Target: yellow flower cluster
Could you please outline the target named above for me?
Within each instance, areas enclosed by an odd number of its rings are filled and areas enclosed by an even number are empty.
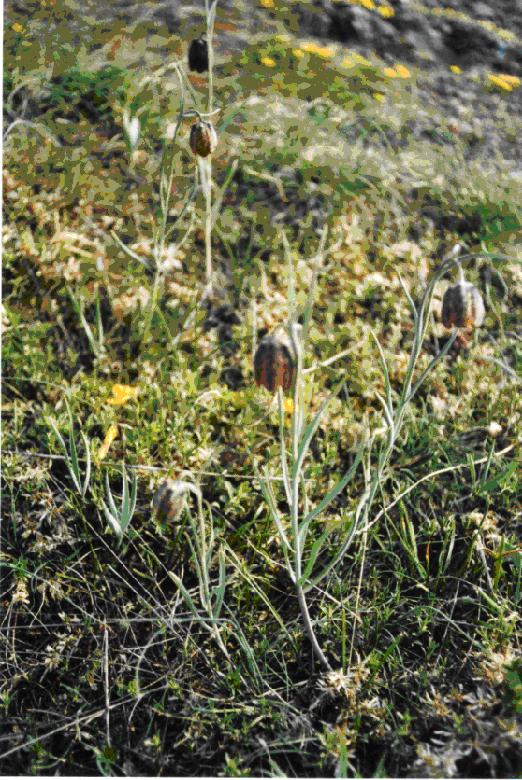
[[[450,67],[450,71],[455,74],[458,75],[462,73],[462,69],[457,65],[451,65]]]
[[[395,10],[390,6],[380,6],[377,8],[377,12],[384,18],[390,18],[394,17],[395,13]]]
[[[391,18],[395,16],[395,12],[394,8],[388,5],[383,5],[377,6],[375,0],[347,0],[351,5],[357,6],[363,8],[367,10],[377,11],[383,18]],[[346,2],[346,0],[339,0],[335,0],[335,2]]]
[[[410,78],[411,74],[408,68],[401,64],[397,64],[392,67],[387,67],[383,69],[384,75],[390,78],[400,78],[405,79]]]
[[[124,406],[128,401],[136,398],[138,394],[138,388],[122,384],[114,384],[111,389],[112,391],[112,397],[107,399],[107,403],[114,406]]]
[[[274,7],[274,0],[258,0],[260,1],[260,5],[264,8],[270,9]]]
[[[22,24],[18,22],[15,22],[11,27],[12,30],[17,33],[22,33],[24,30],[24,28]]]
[[[260,62],[267,67],[272,68],[276,66],[276,61],[272,58],[268,56],[262,56]]]
[[[321,46],[313,42],[304,42],[300,47],[302,51],[321,57],[323,59],[332,59],[335,53],[333,49],[329,47]]]
[[[505,91],[512,91],[520,86],[521,82],[520,78],[507,74],[489,74],[488,79],[488,83]]]

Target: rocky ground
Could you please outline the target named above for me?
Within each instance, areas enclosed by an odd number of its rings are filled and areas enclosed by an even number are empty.
[[[500,0],[494,3],[453,0],[440,5],[434,0],[391,0],[387,5],[393,15],[382,17],[372,0],[317,0],[313,2],[286,4],[284,10],[278,9],[277,2],[261,4],[247,0],[220,0],[217,15],[216,44],[218,65],[253,40],[278,32],[335,43],[364,55],[375,53],[386,63],[403,62],[417,66],[422,71],[417,83],[419,103],[444,114],[457,133],[469,141],[469,156],[502,156],[518,168],[520,164],[520,122],[522,103],[522,89],[514,89],[508,97],[500,95],[498,89],[484,90],[482,81],[489,74],[504,74],[522,77],[522,0]],[[66,37],[71,43],[93,49],[99,48],[98,37],[105,39],[126,29],[139,30],[146,40],[158,35],[190,37],[204,29],[202,3],[182,3],[165,0],[142,2],[87,0],[82,3],[72,0],[68,5]],[[28,16],[28,7],[38,8],[38,2],[22,3],[10,0],[5,7],[6,22]],[[43,35],[52,34],[54,25],[60,28],[64,25],[63,13],[56,21],[36,14],[32,23]],[[431,132],[431,119],[421,111],[411,132],[426,136]],[[504,114],[504,134],[499,130],[498,109]],[[458,80],[450,68],[459,70]],[[61,70],[59,58],[55,68]]]

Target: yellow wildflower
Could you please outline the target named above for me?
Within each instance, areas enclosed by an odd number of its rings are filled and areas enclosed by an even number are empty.
[[[462,69],[457,65],[451,65],[450,67],[450,71],[455,74],[458,75],[462,73]]]
[[[274,6],[274,0],[260,0],[260,5],[265,8],[273,8]]]
[[[118,434],[118,428],[116,424],[112,424],[108,429],[103,442],[98,451],[97,456],[99,461],[103,460],[107,455],[110,447],[113,441],[117,438]]]
[[[384,18],[391,18],[395,15],[395,11],[392,7],[388,6],[381,6],[377,8],[377,12]]]
[[[264,56],[262,57],[261,58],[261,63],[267,67],[272,68],[276,66],[276,63],[274,59],[268,56]]]
[[[23,25],[21,23],[17,22],[13,24],[11,28],[14,32],[18,33],[22,33],[24,29]]]
[[[300,48],[304,51],[308,53],[314,54],[324,59],[331,59],[334,55],[334,51],[330,47],[326,47],[320,46],[312,42],[306,42],[302,44]]]
[[[137,398],[138,393],[138,388],[122,384],[114,384],[112,387],[112,398],[107,399],[107,403],[114,406],[124,406],[129,400]]]
[[[364,8],[371,10],[375,9],[375,4],[374,0],[359,0],[359,5]]]
[[[497,86],[503,90],[511,92],[513,89],[512,85],[507,82],[501,78],[496,76],[490,76],[489,79],[490,84]]]
[[[401,64],[396,64],[395,69],[397,73],[400,78],[408,78],[412,75],[411,74],[408,68],[405,66]]]
[[[292,398],[285,398],[283,402],[283,406],[284,412],[289,413],[293,413],[294,407],[294,403]]]
[[[299,59],[303,57],[304,56],[304,52],[300,49],[298,49],[294,48],[293,50],[292,48],[292,53],[295,57]]]
[[[397,64],[393,67],[387,67],[383,69],[384,75],[390,78],[409,78],[411,74],[408,68],[401,64]]]
[[[514,88],[516,88],[520,86],[521,82],[520,78],[517,77],[513,75],[505,74],[499,74],[500,77]]]
[[[373,95],[374,99],[378,101],[379,102],[383,102],[385,98],[385,95],[382,93],[375,92]]]
[[[506,76],[505,74],[489,74],[488,79],[488,83],[493,86],[498,87],[504,91],[512,92],[511,91],[520,85],[520,80],[515,77]]]

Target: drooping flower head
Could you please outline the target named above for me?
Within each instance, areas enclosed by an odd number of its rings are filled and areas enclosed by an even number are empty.
[[[206,157],[212,154],[217,146],[217,135],[212,123],[200,120],[192,126],[190,134],[190,146],[194,154],[201,157]]]
[[[484,320],[485,314],[485,309],[482,297],[480,293],[475,286],[461,278],[456,285],[448,287],[443,297],[442,310],[442,320],[445,327],[473,328],[481,326]]]
[[[188,51],[188,62],[190,70],[200,73],[207,71],[209,66],[208,51],[208,47],[207,42],[203,36],[200,37],[191,41]]]
[[[254,357],[254,365],[255,381],[258,386],[263,386],[271,392],[276,392],[280,386],[284,391],[290,389],[295,381],[296,367],[296,356],[294,347],[291,340],[284,330],[280,328],[264,337],[259,344]]]

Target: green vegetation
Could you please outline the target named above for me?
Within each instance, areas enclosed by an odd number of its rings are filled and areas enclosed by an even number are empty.
[[[241,33],[241,14],[216,16],[212,121],[220,139],[211,166],[198,163],[188,146],[191,123],[209,112],[208,76],[186,73],[187,39],[147,20],[121,27],[98,24],[92,39],[70,40],[65,0],[42,2],[6,27],[3,313],[2,651],[0,767],[4,773],[268,776],[514,776],[521,758],[516,719],[520,714],[519,616],[522,580],[519,468],[522,267],[520,243],[521,177],[484,143],[455,129],[452,117],[419,96],[427,73],[337,47],[270,28],[233,51],[222,46],[220,35]],[[301,320],[306,336],[294,394],[278,398],[253,382],[253,352],[262,335],[289,321]],[[467,277],[483,292],[487,319],[472,333],[450,333],[440,322],[444,287],[455,278],[455,262],[443,263],[458,242]],[[188,483],[185,508],[173,522],[152,513],[153,492],[167,476]],[[516,140],[508,90],[493,95],[498,133],[507,149]],[[301,618],[303,590],[315,639],[330,669],[322,668]],[[281,24],[291,3],[278,3],[273,23]]]

